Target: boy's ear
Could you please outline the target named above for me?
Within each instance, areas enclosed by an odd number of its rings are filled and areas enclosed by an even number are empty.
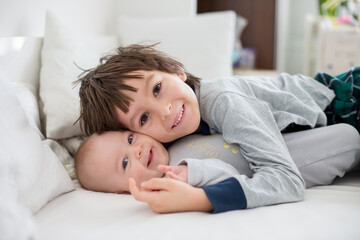
[[[181,73],[179,73],[177,74],[180,79],[185,82],[187,79],[187,75],[183,72]]]

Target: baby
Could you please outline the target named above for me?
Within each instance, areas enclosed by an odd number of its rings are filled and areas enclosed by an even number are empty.
[[[169,155],[166,149],[161,143],[146,135],[127,131],[114,131],[110,132],[105,132],[101,134],[93,134],[80,146],[75,157],[76,161],[75,165],[78,180],[83,187],[89,190],[105,192],[122,193],[129,192],[129,188],[128,184],[129,178],[134,178],[138,184],[155,177],[163,177],[165,172],[169,177],[187,182],[187,165],[169,167]]]

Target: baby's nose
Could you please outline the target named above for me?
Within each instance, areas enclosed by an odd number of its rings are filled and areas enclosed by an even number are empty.
[[[137,144],[134,148],[136,158],[139,159],[141,158],[142,154],[142,147],[143,149],[142,144]]]

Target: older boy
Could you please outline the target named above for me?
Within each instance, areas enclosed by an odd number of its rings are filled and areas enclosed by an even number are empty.
[[[232,77],[198,82],[197,78],[186,72],[181,64],[150,46],[133,45],[128,47],[120,47],[116,54],[103,58],[97,68],[90,71],[80,80],[81,116],[83,126],[86,133],[99,132],[107,130],[125,128],[148,135],[162,142],[169,142],[199,130],[206,134],[222,133],[226,142],[240,144],[241,152],[255,173],[251,178],[244,175],[237,175],[215,185],[200,189],[165,179],[152,179],[142,184],[142,189],[138,189],[134,181],[130,180],[130,190],[136,199],[147,202],[153,207],[162,212],[187,211],[195,210],[220,212],[302,200],[305,184],[289,153],[280,132],[295,126],[317,127],[326,125],[327,119],[323,111],[335,97],[334,92],[310,77],[282,74],[277,78],[259,77]]]

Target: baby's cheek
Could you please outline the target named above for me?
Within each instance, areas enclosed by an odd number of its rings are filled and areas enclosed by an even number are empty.
[[[138,169],[138,171],[136,171],[133,175],[133,177],[136,181],[139,186],[140,186],[141,183],[146,181],[154,177],[153,175],[155,174],[151,174],[151,172],[145,169]]]

